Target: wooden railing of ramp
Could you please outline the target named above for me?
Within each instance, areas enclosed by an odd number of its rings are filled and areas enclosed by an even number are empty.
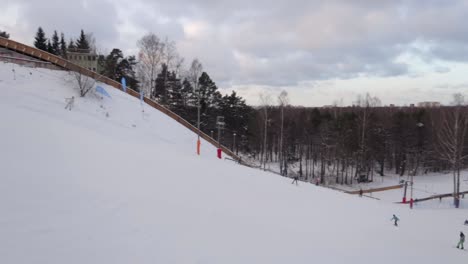
[[[70,62],[63,58],[35,48],[6,38],[0,37],[0,47],[6,48],[25,55],[38,59],[49,62],[62,68],[70,71],[74,71],[97,80],[98,81],[106,84],[122,91],[123,92],[122,84],[109,78]],[[168,109],[156,102],[146,97],[143,98],[145,102],[152,107],[162,112],[190,130],[197,134],[202,138],[216,147],[220,147],[222,151],[237,161],[241,161],[241,159],[226,147],[222,145],[220,146],[217,141],[201,131],[187,121]],[[140,94],[136,91],[127,87],[126,92],[132,96],[139,98]],[[194,151],[195,149],[195,141],[194,143]]]

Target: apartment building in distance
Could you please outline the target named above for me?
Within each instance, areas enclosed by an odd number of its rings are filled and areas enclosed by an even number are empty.
[[[98,58],[97,54],[96,54],[90,50],[86,49],[81,49],[73,48],[67,50],[67,59],[71,62],[80,66],[96,72],[98,69]]]
[[[426,101],[424,102],[420,102],[416,105],[419,107],[428,108],[441,107],[441,103],[440,102],[432,101]]]

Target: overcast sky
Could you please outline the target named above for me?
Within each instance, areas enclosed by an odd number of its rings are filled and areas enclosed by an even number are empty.
[[[351,104],[359,94],[368,93],[379,97],[384,104],[408,104],[423,101],[438,101],[449,103],[452,93],[461,92],[468,96],[468,0],[410,0],[406,1],[390,0],[277,0],[207,0],[203,1],[183,0],[108,0],[40,0],[0,0],[0,29],[9,32],[12,39],[31,44],[38,26],[42,26],[49,36],[55,29],[69,37],[77,37],[81,28],[94,34],[99,50],[108,52],[113,48],[121,48],[127,56],[137,54],[136,41],[148,32],[153,32],[162,38],[167,37],[176,42],[180,53],[189,62],[194,58],[199,58],[207,72],[224,92],[235,90],[251,104],[257,104],[259,92],[271,93],[274,98],[284,89],[289,93],[291,104],[309,106],[329,105],[336,101]]]

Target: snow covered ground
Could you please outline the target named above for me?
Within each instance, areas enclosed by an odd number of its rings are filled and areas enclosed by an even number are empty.
[[[231,161],[216,159],[215,148],[202,141],[202,156],[195,156],[195,135],[166,116],[148,107],[143,110],[138,100],[104,85],[112,97],[102,99],[92,96],[77,99],[73,111],[65,110],[64,98],[77,94],[65,72],[26,68],[0,63],[0,211],[0,263],[283,263],[466,263],[468,252],[454,249],[459,232],[468,230],[462,223],[467,217],[466,210],[409,210],[406,206],[353,196],[308,184],[292,185],[290,179],[237,165]],[[401,219],[399,228],[393,227],[390,218],[395,212]]]

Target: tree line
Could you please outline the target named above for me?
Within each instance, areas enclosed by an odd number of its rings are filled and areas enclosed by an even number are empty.
[[[8,33],[5,31],[0,30],[0,37],[7,38],[7,40],[10,36],[9,33]]]
[[[280,173],[285,176],[293,174],[306,182],[318,179],[322,182],[337,184],[352,184],[358,181],[372,181],[376,175],[384,176],[390,173],[401,175],[416,175],[445,170],[453,171],[454,187],[454,197],[458,197],[460,186],[460,170],[466,167],[467,150],[465,141],[468,127],[468,114],[463,95],[454,95],[453,105],[434,108],[406,107],[382,107],[379,99],[368,95],[360,96],[352,107],[337,107],[319,108],[290,106],[286,91],[281,92],[277,99],[277,103],[273,103],[271,97],[266,95],[261,96],[261,105],[257,107],[248,106],[243,98],[234,91],[223,96],[198,59],[194,59],[186,70],[183,58],[178,54],[175,43],[166,39],[161,39],[151,32],[137,41],[139,51],[137,56],[126,56],[116,47],[107,55],[99,54],[98,60],[100,73],[117,81],[125,77],[129,86],[162,104],[194,125],[198,126],[198,111],[200,111],[200,129],[217,140],[216,118],[223,115],[225,124],[220,136],[220,143],[265,168],[272,163],[278,164]],[[79,49],[87,42],[87,35],[82,31],[76,44]],[[55,51],[58,36],[55,30],[50,47]],[[38,29],[35,40],[48,46]]]
[[[457,206],[460,189],[460,170],[467,167],[468,150],[466,141],[468,130],[468,110],[463,95],[456,93],[450,106],[428,108],[414,107],[381,107],[379,99],[368,95],[360,97],[352,107],[334,107],[318,108],[296,107],[284,104],[280,97],[276,106],[266,103],[255,110],[248,126],[248,141],[241,149],[266,168],[268,163],[277,163],[280,167],[280,173],[285,176],[292,173],[305,181],[312,181],[318,179],[322,182],[332,184],[352,184],[358,181],[373,181],[376,175],[383,176],[390,174],[396,174],[401,176],[422,175],[431,172],[452,171],[453,177],[455,202]]]
[[[34,41],[34,45],[36,48],[67,59],[67,50],[75,50],[77,49],[85,51],[89,51],[92,47],[90,43],[94,43],[94,36],[90,33],[86,35],[82,29],[79,36],[76,40],[71,37],[67,45],[64,33],[60,33],[60,38],[57,30],[54,30],[51,38],[47,38],[45,31],[40,26],[35,34]]]

